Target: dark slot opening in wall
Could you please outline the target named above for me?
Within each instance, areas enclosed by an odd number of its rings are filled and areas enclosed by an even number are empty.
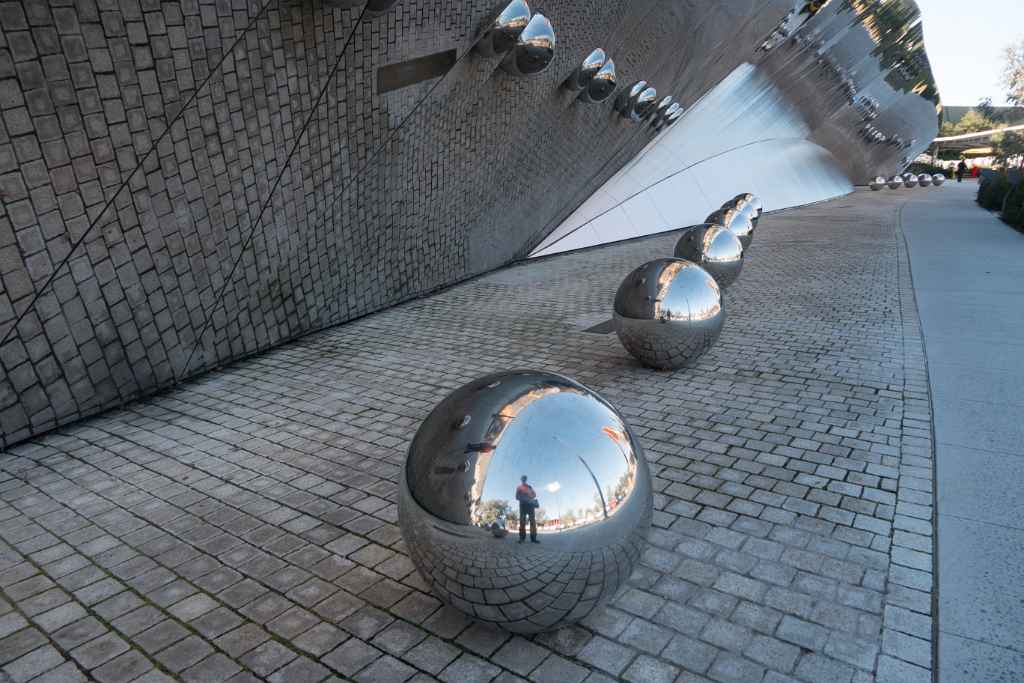
[[[409,86],[427,80],[440,77],[447,73],[457,61],[456,50],[453,49],[402,62],[381,67],[377,70],[378,84],[378,93],[381,94]]]

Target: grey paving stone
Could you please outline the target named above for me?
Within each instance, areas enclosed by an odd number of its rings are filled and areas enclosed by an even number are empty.
[[[580,683],[588,675],[588,670],[559,655],[551,655],[545,659],[533,670],[529,677],[533,681],[540,683]]]
[[[616,676],[621,673],[636,655],[635,650],[601,637],[594,637],[583,649],[578,656],[579,660]]]
[[[931,627],[930,429],[927,379],[904,251],[892,216],[900,197],[866,200],[856,194],[840,202],[768,216],[742,279],[724,295],[731,319],[719,344],[692,369],[655,375],[627,363],[615,339],[569,331],[567,320],[604,312],[623,271],[672,248],[672,234],[531,263],[491,274],[413,305],[330,329],[115,413],[67,427],[57,439],[32,441],[0,460],[0,500],[31,498],[33,508],[0,511],[0,536],[51,567],[58,591],[29,604],[71,650],[107,633],[102,623],[79,616],[85,600],[124,639],[150,657],[177,646],[197,654],[212,644],[234,660],[250,659],[266,677],[304,651],[346,679],[411,666],[443,679],[537,676],[539,666],[585,669],[588,678],[666,675],[676,665],[679,680],[799,679],[798,666],[809,675],[871,676],[871,657],[905,655],[907,664],[924,664]],[[494,631],[439,603],[410,565],[397,526],[393,484],[406,446],[421,419],[445,392],[471,377],[518,359],[577,375],[623,409],[650,458],[656,491],[656,525],[643,563],[612,606],[594,611],[579,625],[527,640]],[[23,656],[47,642],[17,635],[32,630],[0,612],[12,641],[2,649]],[[495,286],[508,296],[509,309],[488,314],[486,345],[470,314],[492,300]],[[61,151],[18,149],[27,193],[35,188],[30,163]],[[31,580],[38,570],[26,563],[0,568],[0,586]],[[158,330],[140,331],[150,346],[186,321],[166,319]],[[95,154],[89,141],[67,140],[68,159]],[[55,588],[39,579],[23,587],[29,600]],[[97,93],[84,105],[99,113],[114,92]],[[61,198],[58,209],[81,216],[86,203]],[[223,664],[212,651],[191,666]],[[105,363],[103,350],[90,346],[91,362]],[[44,243],[43,228],[19,241]],[[75,170],[98,175],[102,160]],[[377,355],[353,355],[352,349],[381,349]],[[547,311],[525,322],[521,311]],[[70,592],[80,600],[50,604]],[[27,482],[6,489],[5,477]],[[256,671],[232,673],[239,683]],[[794,665],[792,652],[808,650]]]
[[[351,638],[322,658],[322,660],[326,665],[348,677],[353,675],[381,656],[381,652],[358,638]]]
[[[646,655],[641,655],[630,666],[623,675],[623,679],[636,683],[672,683],[679,674],[679,669],[669,664]]]

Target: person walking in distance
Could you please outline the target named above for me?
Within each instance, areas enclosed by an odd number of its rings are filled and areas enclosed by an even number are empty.
[[[956,168],[956,173],[957,183],[962,182],[963,177],[966,173],[968,169],[965,160],[961,159],[959,163]]]
[[[536,494],[532,486],[527,483],[527,475],[521,476],[521,483],[516,489],[516,499],[519,503],[519,531],[520,543],[524,543],[526,536],[526,520],[529,519],[530,525],[530,532],[531,542],[538,543],[536,525],[535,512],[538,505]]]

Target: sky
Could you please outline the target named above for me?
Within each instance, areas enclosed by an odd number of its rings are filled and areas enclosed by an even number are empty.
[[[1024,37],[1024,0],[917,0],[922,13],[926,48],[943,105],[975,105],[983,97],[991,97],[994,105],[1005,104],[1005,88],[1000,84],[1004,48],[1011,43]]]

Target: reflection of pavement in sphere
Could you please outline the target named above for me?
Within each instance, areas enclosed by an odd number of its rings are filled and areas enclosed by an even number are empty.
[[[437,597],[471,616],[520,633],[537,633],[580,620],[617,591],[640,558],[652,513],[651,483],[647,463],[619,412],[599,396],[569,378],[544,372],[514,371],[485,376],[458,389],[442,401],[423,422],[412,443],[399,488],[399,522],[410,557]],[[518,488],[524,475],[535,487],[540,543],[520,542]],[[506,526],[508,535],[494,534],[495,524]]]

